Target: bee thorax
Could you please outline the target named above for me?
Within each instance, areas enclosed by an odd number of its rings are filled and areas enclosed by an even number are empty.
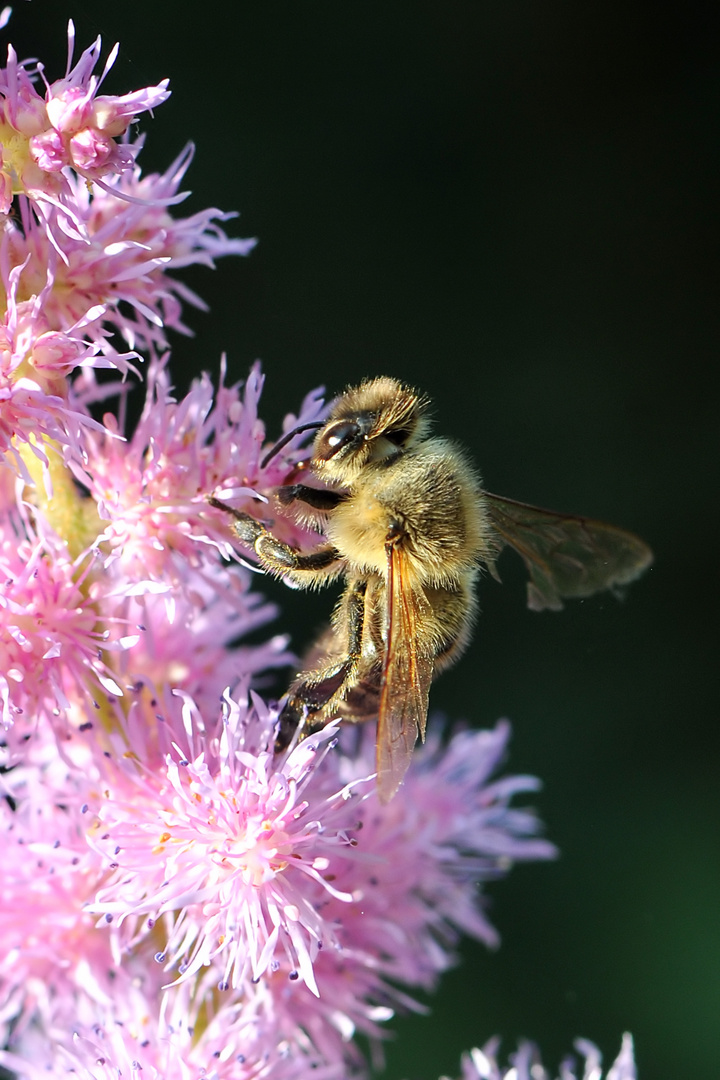
[[[389,545],[402,552],[407,584],[416,586],[451,582],[477,562],[482,544],[482,523],[474,519],[478,502],[474,475],[462,468],[462,461],[447,444],[429,439],[427,451],[403,455],[398,462],[375,470],[353,489],[350,498],[332,514],[327,531],[328,538],[357,571],[387,574]]]

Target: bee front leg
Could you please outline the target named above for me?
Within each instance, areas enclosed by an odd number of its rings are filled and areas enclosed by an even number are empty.
[[[280,714],[275,744],[275,753],[283,752],[289,746],[298,728],[302,725],[300,738],[304,738],[323,727],[333,717],[332,708],[334,703],[342,701],[355,684],[361,657],[365,610],[366,581],[359,581],[349,588],[345,596],[348,640],[346,654],[339,660],[330,663],[321,671],[302,674],[291,689],[286,702]]]
[[[211,496],[208,501],[212,506],[230,513],[234,519],[233,528],[238,538],[243,542],[253,547],[263,566],[272,573],[281,575],[296,572],[312,573],[326,570],[339,560],[339,554],[332,545],[325,544],[306,554],[300,552],[278,539],[260,522],[251,516]],[[303,584],[302,579],[296,579],[299,584]]]

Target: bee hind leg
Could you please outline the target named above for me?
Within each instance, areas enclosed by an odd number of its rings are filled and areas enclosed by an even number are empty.
[[[275,744],[275,752],[279,753],[287,749],[300,727],[299,740],[323,728],[334,717],[341,714],[340,704],[352,689],[357,681],[361,653],[364,621],[364,606],[367,583],[359,580],[349,589],[346,597],[347,611],[348,646],[346,655],[339,661],[335,659],[322,670],[301,675],[291,689],[279,716]]]

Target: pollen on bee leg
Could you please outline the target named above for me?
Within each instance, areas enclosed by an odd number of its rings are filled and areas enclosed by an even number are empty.
[[[255,523],[258,531],[253,539],[258,555],[268,559],[290,569],[294,566],[295,562],[292,551],[283,543],[276,540]],[[240,536],[243,540],[252,538]]]
[[[234,531],[240,540],[253,544],[263,535],[264,529],[262,525],[249,515],[243,514],[235,514],[233,524]]]

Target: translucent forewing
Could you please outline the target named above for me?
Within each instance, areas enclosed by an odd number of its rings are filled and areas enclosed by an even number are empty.
[[[388,574],[386,588],[387,616],[387,645],[383,664],[376,750],[378,795],[381,801],[387,803],[396,792],[406,772],[418,734],[424,739],[428,705],[428,697],[433,668],[432,655],[419,638],[418,627],[427,617],[427,602],[421,594],[407,587],[403,553],[397,545],[388,545]]]
[[[514,549],[523,559],[530,575],[528,586],[528,606],[533,610],[562,610],[562,599],[587,597],[597,592],[628,584],[640,575],[652,562],[652,551],[639,537],[627,531],[599,521],[574,515],[559,514],[483,491],[489,519],[498,539],[497,552],[506,544]]]

